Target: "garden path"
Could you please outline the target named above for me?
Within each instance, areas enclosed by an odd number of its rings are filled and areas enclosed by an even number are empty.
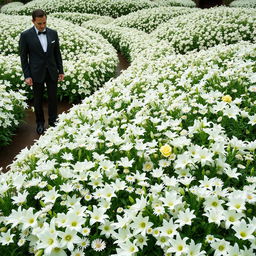
[[[0,147],[0,169],[2,166],[4,172],[8,171],[8,165],[11,164],[15,157],[23,148],[31,146],[40,136],[36,133],[36,127],[34,114],[30,108],[26,110],[24,122],[19,125],[10,145],[4,147]],[[119,76],[123,70],[126,70],[130,65],[125,57],[120,53],[118,53],[119,63],[116,70],[116,76]],[[68,111],[73,105],[65,101],[61,101],[58,106],[58,114]],[[44,102],[44,108],[45,116],[47,116],[47,102]]]

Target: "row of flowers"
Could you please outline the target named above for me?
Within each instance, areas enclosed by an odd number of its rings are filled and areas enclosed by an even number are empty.
[[[85,1],[81,0],[73,0],[71,5],[69,0],[54,0],[50,1],[46,0],[33,0],[25,5],[14,10],[13,7],[9,13],[16,14],[24,14],[28,15],[36,8],[40,8],[44,9],[47,13],[60,12],[69,12],[90,13],[100,15],[105,15],[113,17],[118,17],[141,9],[155,7],[159,4],[146,0],[139,0],[141,1],[133,0],[89,0]]]
[[[82,23],[84,23],[88,21],[95,23],[93,24],[98,24],[99,20],[105,21],[103,22],[106,23],[106,24],[112,22],[114,19],[108,16],[103,16],[92,14],[81,13],[63,12],[58,12],[54,13],[51,13],[50,16],[53,17],[59,18],[65,20],[70,21],[75,24],[82,25]]]
[[[18,155],[9,172],[0,176],[0,208],[2,212],[0,244],[4,245],[3,250],[18,249],[27,255],[28,251],[37,255],[98,255],[99,250],[104,255],[132,256],[139,255],[149,255],[153,250],[155,255],[255,255],[256,243],[255,233],[256,229],[255,207],[256,199],[255,157],[256,141],[255,130],[256,120],[255,111],[256,91],[255,62],[256,50],[255,45],[244,42],[233,46],[221,46],[205,51],[183,55],[175,55],[163,57],[157,60],[134,64],[118,78],[109,82],[92,96],[85,99],[81,105],[74,106],[69,113],[61,115],[57,127],[49,129],[29,150],[25,149]]]
[[[170,42],[170,46],[174,48],[177,53],[185,53],[194,50],[208,49],[208,48],[218,44],[232,44],[243,40],[247,40],[251,42],[255,42],[256,34],[256,13],[255,9],[233,8],[219,7],[217,8],[213,8],[209,10],[203,10],[171,19],[170,21],[160,25],[156,30],[151,33],[152,37],[156,37],[160,40],[167,40]]]
[[[160,4],[159,5],[169,6],[173,6],[190,7],[196,7],[195,1],[191,0],[153,0],[153,2]]]
[[[82,27],[92,30],[100,34],[110,42],[115,48],[123,53],[129,61],[133,61],[140,55],[141,51],[145,50],[151,46],[154,48],[157,46],[158,42],[157,40],[146,33],[133,28],[127,28],[114,25],[110,24],[103,24],[95,25],[94,22],[86,22],[82,24]]]
[[[148,35],[146,33],[125,27],[121,27],[116,24],[120,20],[124,20],[128,17],[136,17],[137,13],[118,18],[111,23],[104,25],[90,21],[83,23],[82,26],[101,34],[117,49],[122,51],[132,61],[139,56],[148,56],[157,58],[163,54],[184,53],[195,50],[205,49],[221,43],[228,44],[232,44],[243,40],[247,40],[251,42],[255,42],[256,24],[255,20],[256,14],[254,10],[226,8],[221,7],[212,9],[197,11],[190,14],[185,14],[171,19],[167,22],[159,25],[157,29]],[[149,22],[146,29],[150,30],[152,27]],[[141,15],[139,20],[143,21],[145,16]],[[132,19],[131,24],[137,23]],[[158,8],[152,8],[149,12]],[[146,54],[140,54],[143,50]],[[141,11],[136,12],[141,13]]]
[[[58,30],[66,77],[64,82],[58,87],[58,95],[61,97],[68,97],[71,102],[89,95],[96,90],[109,79],[114,76],[118,60],[116,51],[103,37],[93,32],[72,24],[69,22],[54,18],[48,18],[49,27],[54,28],[58,25]],[[10,80],[14,85],[13,89],[23,87],[28,93],[28,98],[31,98],[32,91],[31,87],[26,86],[23,81],[23,75],[20,67],[20,63],[18,55],[18,42],[20,33],[26,28],[30,28],[30,18],[25,16],[13,16],[0,14],[1,22],[0,27],[3,32],[0,36],[0,49],[1,53],[0,60],[0,79]]]
[[[4,5],[0,8],[0,12],[5,13],[9,13],[13,10],[14,10],[23,6],[24,4],[20,2],[11,2],[9,3]]]
[[[8,144],[10,141],[14,131],[17,127],[20,121],[23,119],[24,115],[24,111],[27,107],[27,104],[25,102],[26,99],[25,92],[21,90],[19,92],[15,92],[11,89],[11,85],[8,81],[0,80],[0,147]]]
[[[235,0],[231,2],[230,5],[232,7],[243,7],[250,8],[254,8],[256,7],[256,3],[255,0]]]
[[[139,0],[141,1],[133,0],[89,0],[85,1],[81,0],[73,0],[71,5],[69,0],[54,0],[50,1],[46,0],[34,0],[21,7],[18,4],[16,9],[12,4],[10,8],[6,7],[1,11],[10,14],[24,14],[29,15],[34,9],[39,8],[44,9],[47,13],[60,12],[70,12],[91,13],[101,15],[105,15],[113,17],[119,17],[127,14],[131,12],[135,12],[142,9],[151,8],[159,6],[174,6],[195,7],[195,3],[191,0],[173,0],[157,1]]]
[[[170,7],[157,7],[155,8],[154,8],[142,10],[135,12],[129,14],[118,18],[114,20],[113,24],[118,26],[134,28],[141,30],[145,32],[149,33],[156,29],[157,26],[177,16],[178,16],[199,10],[200,9],[194,8]]]

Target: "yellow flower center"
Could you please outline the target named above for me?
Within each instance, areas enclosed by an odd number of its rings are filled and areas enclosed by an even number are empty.
[[[212,206],[216,207],[218,204],[217,202],[212,202]]]
[[[29,223],[32,224],[34,223],[34,219],[32,217],[30,220],[29,218]]]
[[[179,245],[177,249],[179,250],[177,251],[182,251],[183,249],[183,245]]]
[[[95,247],[97,248],[101,248],[101,244],[100,243],[96,243]]]
[[[49,240],[48,238],[48,244],[51,245],[54,243],[54,240],[50,238]]]
[[[72,237],[71,235],[67,235],[65,238],[65,240],[69,241],[73,238]]]
[[[161,239],[160,239],[162,243],[166,242],[166,238],[165,237],[161,237]]]
[[[242,231],[241,233],[240,231],[240,236],[244,238],[245,236],[246,238],[246,233]]]
[[[173,233],[173,230],[172,229],[168,229],[167,232],[168,236],[169,235]]]
[[[70,224],[74,227],[76,227],[78,223],[75,221]]]
[[[230,222],[234,222],[235,220],[236,219],[232,216],[230,216],[229,219]]]
[[[143,221],[140,225],[141,228],[145,228],[146,227],[146,223],[144,222]]]
[[[236,204],[235,207],[237,209],[238,209],[242,206],[240,204]]]
[[[226,248],[222,245],[221,245],[218,247],[219,251],[222,251]]]
[[[130,252],[134,252],[135,251],[135,247],[131,247],[130,250]]]

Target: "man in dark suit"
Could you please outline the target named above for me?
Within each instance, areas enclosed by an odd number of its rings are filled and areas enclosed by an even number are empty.
[[[46,27],[47,20],[46,13],[40,9],[32,11],[32,21],[35,25],[33,27],[21,33],[19,43],[21,64],[25,79],[25,83],[30,86],[33,86],[34,104],[37,126],[37,134],[43,134],[44,130],[44,121],[45,123],[43,108],[43,96],[45,83],[47,87],[48,101],[48,120],[49,126],[55,126],[57,115],[57,81],[63,81],[64,76],[62,60],[59,43],[58,35],[56,31]]]

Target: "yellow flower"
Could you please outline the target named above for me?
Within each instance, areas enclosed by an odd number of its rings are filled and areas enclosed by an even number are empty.
[[[232,97],[229,95],[224,95],[222,98],[223,101],[226,102],[230,103],[232,101]]]
[[[161,152],[163,156],[167,157],[171,155],[172,151],[172,147],[168,145],[165,145],[160,148],[160,152]]]

